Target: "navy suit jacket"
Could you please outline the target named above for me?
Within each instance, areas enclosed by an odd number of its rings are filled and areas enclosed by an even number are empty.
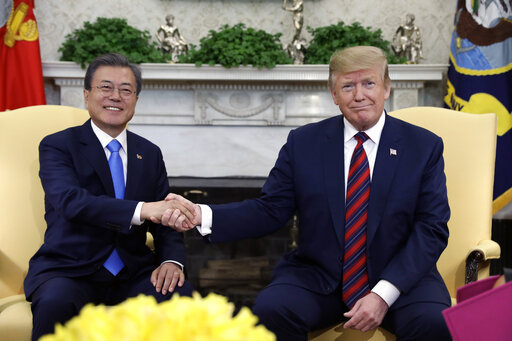
[[[345,210],[344,187],[344,123],[341,115],[295,129],[291,131],[265,184],[260,198],[239,203],[212,206],[213,214],[211,242],[219,242],[266,235],[284,226],[294,213],[298,211],[299,225],[298,249],[285,255],[275,269],[272,284],[284,283],[299,286],[318,293],[330,294],[341,285],[343,267]],[[438,258],[446,246],[448,238],[447,222],[450,214],[447,197],[444,169],[442,140],[431,132],[386,115],[372,176],[367,229],[367,254],[370,289],[381,279],[389,281],[402,292],[392,308],[419,301],[430,301],[450,304],[450,297],[443,281],[436,268]]]
[[[169,191],[167,175],[161,152],[157,146],[142,137],[127,131],[127,174],[125,194],[125,200],[115,199],[114,188],[107,159],[105,153],[88,120],[84,125],[67,129],[44,138],[39,145],[40,170],[39,174],[45,194],[45,218],[47,225],[43,244],[30,261],[29,270],[24,283],[26,296],[29,297],[40,284],[49,279],[58,276],[74,277],[88,275],[100,268],[115,247],[132,277],[150,269],[155,269],[162,261],[173,260],[185,264],[184,246],[182,235],[169,228],[147,222],[140,226],[129,226],[138,201],[149,202],[163,200]],[[155,241],[155,254],[145,244],[147,230],[153,234]]]

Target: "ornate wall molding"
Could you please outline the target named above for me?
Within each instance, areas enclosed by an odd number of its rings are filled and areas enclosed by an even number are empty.
[[[280,65],[271,70],[246,67],[227,69],[220,66],[209,66],[197,67],[185,64],[142,64],[141,68],[143,77],[143,89],[138,101],[135,115],[130,124],[130,128],[161,147],[169,176],[210,177],[236,176],[253,177],[266,177],[274,162],[279,149],[285,141],[288,133],[293,128],[339,114],[339,110],[333,103],[327,85],[328,65],[299,66],[295,65]],[[416,105],[430,104],[425,96],[425,84],[436,84],[440,89],[448,65],[390,65],[392,86],[390,99],[386,103],[386,109],[391,110]],[[83,80],[85,72],[79,65],[67,62],[43,62],[43,73],[46,83],[56,87],[60,96],[58,104],[83,107]]]
[[[333,104],[327,87],[328,65],[279,65],[272,69],[259,69],[251,67],[225,68],[221,66],[207,66],[197,67],[191,64],[142,64],[143,88],[137,107],[137,114],[132,121],[132,125],[144,124],[187,125],[279,125],[292,127],[315,121],[337,114],[338,110]],[[419,65],[390,65],[390,76],[392,80],[392,93],[387,105],[388,111],[429,102],[421,96],[425,82],[438,82],[440,86],[448,66],[443,64]],[[44,62],[43,67],[43,75],[47,80],[54,80],[54,84],[60,88],[60,104],[83,107],[82,94],[84,71],[77,64],[69,62]]]

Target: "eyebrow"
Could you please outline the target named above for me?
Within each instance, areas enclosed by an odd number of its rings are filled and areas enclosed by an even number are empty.
[[[121,83],[120,86],[127,86],[125,85],[132,87],[134,86],[129,82],[123,82],[125,83]],[[115,84],[111,81],[109,80],[101,80],[100,83],[106,83]]]
[[[358,81],[372,81],[379,77],[371,76],[369,76],[367,77],[362,78]],[[355,81],[350,79],[342,79],[341,82],[343,84],[348,84],[355,83]]]

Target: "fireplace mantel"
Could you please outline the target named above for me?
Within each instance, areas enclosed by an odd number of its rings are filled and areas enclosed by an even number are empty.
[[[196,66],[192,64],[142,64],[143,89],[137,104],[136,113],[129,128],[161,146],[170,176],[215,177],[233,176],[266,177],[290,129],[339,114],[339,110],[333,103],[327,87],[328,65],[279,65],[272,69],[247,67],[225,68],[221,66]],[[392,80],[392,92],[385,109],[390,110],[425,104],[424,86],[428,82],[438,82],[440,87],[448,65],[441,64],[429,65],[390,65],[390,76]],[[83,108],[83,79],[86,72],[73,62],[43,62],[43,75],[60,88],[60,104]]]

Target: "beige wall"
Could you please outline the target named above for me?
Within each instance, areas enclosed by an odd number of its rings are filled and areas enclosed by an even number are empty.
[[[206,35],[210,29],[218,29],[221,25],[242,22],[250,27],[261,28],[271,33],[283,32],[282,42],[286,43],[291,39],[293,32],[291,13],[281,10],[282,0],[88,0],[35,0],[37,21],[39,26],[42,61],[58,61],[61,55],[57,50],[63,41],[65,35],[82,26],[84,21],[94,21],[98,17],[125,17],[129,24],[140,29],[150,31],[153,35],[161,24],[165,23],[165,14],[175,14],[175,22],[188,43],[198,44],[200,38]],[[348,24],[358,21],[365,26],[381,29],[385,38],[390,40],[398,25],[403,22],[407,13],[416,15],[416,24],[420,27],[423,37],[425,59],[421,63],[448,63],[449,45],[456,0],[305,0],[304,26],[316,27],[334,24],[341,20]]]

